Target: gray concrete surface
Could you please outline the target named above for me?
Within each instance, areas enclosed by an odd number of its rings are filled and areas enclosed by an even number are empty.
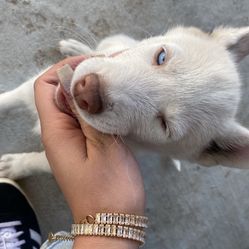
[[[140,38],[144,37],[149,34],[160,34],[176,24],[194,25],[210,31],[214,26],[223,24],[236,26],[249,25],[249,0],[124,0],[120,1],[52,0],[39,1],[35,0],[0,0],[0,92],[12,89],[47,66],[61,58],[56,48],[59,40],[66,38],[86,39],[92,44],[93,40],[88,33],[92,33],[97,41],[110,34],[121,32]],[[161,167],[157,155],[138,155],[143,171],[148,198],[147,213],[151,220],[147,245],[143,248],[186,249],[249,249],[249,171],[236,170],[219,167],[211,169],[185,163],[182,172],[178,173],[168,161]],[[52,176],[48,175],[44,175],[23,179],[20,183],[32,200],[37,211],[44,238],[48,231],[67,230],[71,221],[71,215],[57,186]],[[21,107],[4,116],[0,116],[0,153],[28,151],[41,149],[33,142],[34,137],[30,132],[34,119]],[[240,68],[243,80],[243,98],[238,118],[249,128],[249,69],[249,58],[242,63]]]

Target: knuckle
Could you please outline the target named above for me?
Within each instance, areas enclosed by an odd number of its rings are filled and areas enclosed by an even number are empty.
[[[37,91],[37,87],[38,89],[41,83],[41,76],[37,78],[34,83],[34,91]]]

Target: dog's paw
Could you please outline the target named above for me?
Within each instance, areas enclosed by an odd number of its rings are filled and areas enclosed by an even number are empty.
[[[25,164],[23,154],[19,153],[21,154],[7,154],[3,155],[0,159],[0,177],[5,177],[13,179],[17,179],[22,178],[28,175],[28,169],[25,169],[24,164]]]
[[[84,54],[86,55],[92,53],[92,50],[86,45],[85,45],[82,43],[73,39],[69,39],[67,40],[63,40],[59,42],[59,47],[61,54],[63,54],[65,56],[75,56]]]

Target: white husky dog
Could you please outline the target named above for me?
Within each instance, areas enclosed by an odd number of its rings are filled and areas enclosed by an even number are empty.
[[[249,27],[239,28],[218,28],[210,33],[205,33],[196,28],[177,27],[169,31],[164,35],[138,41],[123,35],[112,36],[103,40],[94,51],[82,43],[73,40],[61,41],[60,46],[61,52],[66,55],[88,54],[93,55],[104,55],[103,57],[93,56],[79,64],[74,73],[70,88],[79,115],[92,126],[105,133],[121,135],[127,140],[154,150],[173,159],[194,161],[206,166],[219,164],[227,166],[249,168],[249,130],[237,123],[235,117],[240,99],[240,80],[237,69],[237,63],[249,53]],[[31,153],[7,154],[2,156],[0,163],[0,177],[20,178],[41,171],[50,171],[44,152],[33,152]],[[0,95],[0,110],[12,108],[23,103],[35,113],[33,86],[36,76],[14,90]],[[59,106],[63,107],[60,96],[61,91],[57,91],[55,98]],[[34,130],[40,133],[39,120]]]

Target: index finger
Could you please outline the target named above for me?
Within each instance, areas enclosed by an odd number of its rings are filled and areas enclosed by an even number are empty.
[[[40,119],[42,128],[47,125],[51,124],[55,121],[62,118],[68,121],[63,124],[68,123],[75,126],[76,121],[73,118],[66,114],[61,112],[57,107],[54,100],[55,95],[55,91],[59,81],[57,74],[57,70],[63,66],[63,65],[68,64],[75,70],[76,66],[86,58],[85,56],[78,56],[76,57],[71,57],[64,60],[56,64],[49,69],[36,80],[35,85],[35,101],[38,112]]]

